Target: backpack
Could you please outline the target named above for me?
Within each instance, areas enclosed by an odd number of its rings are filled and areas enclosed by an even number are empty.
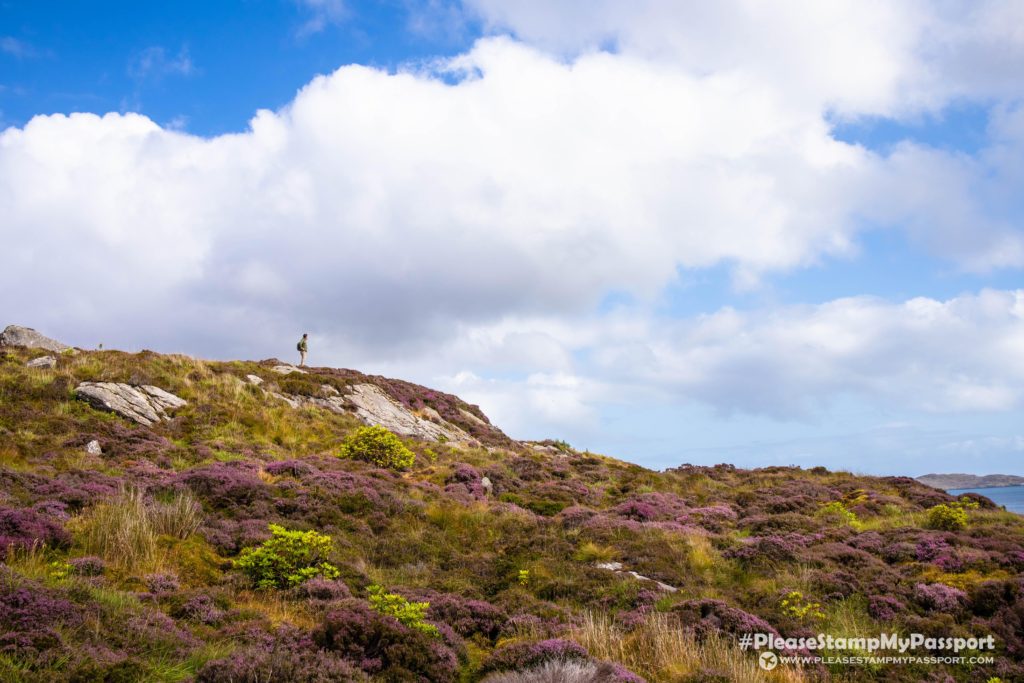
[[[301,341],[297,343],[297,350],[301,352],[302,350],[302,343]]]

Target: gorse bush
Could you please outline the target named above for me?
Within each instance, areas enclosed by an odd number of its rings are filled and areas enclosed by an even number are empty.
[[[315,577],[334,579],[340,575],[339,569],[325,560],[333,548],[331,537],[314,531],[289,530],[274,524],[270,524],[271,538],[258,547],[244,549],[234,565],[248,576],[258,588],[264,589],[293,587]]]
[[[927,514],[926,525],[929,528],[939,530],[954,531],[966,528],[968,519],[966,511],[960,506],[955,504],[939,504],[929,509]]]
[[[386,592],[382,586],[376,585],[368,586],[369,601],[372,608],[383,615],[392,616],[405,626],[437,638],[440,634],[437,627],[424,621],[425,614],[429,606],[429,602],[411,602],[400,595]]]
[[[377,425],[360,427],[347,437],[341,449],[342,456],[369,462],[379,467],[395,469],[403,469],[412,465],[415,460],[415,454],[403,444],[397,436],[385,428]]]

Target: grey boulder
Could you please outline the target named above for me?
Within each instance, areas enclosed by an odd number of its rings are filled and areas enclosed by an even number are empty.
[[[66,345],[45,336],[33,329],[16,325],[9,325],[0,334],[0,346],[16,346],[28,348],[38,348],[57,353],[61,353],[71,348]]]
[[[32,360],[27,362],[25,366],[32,368],[43,368],[50,369],[56,367],[56,357],[47,355]]]
[[[149,385],[135,386],[123,383],[101,382],[83,382],[76,389],[77,398],[85,401],[95,408],[114,413],[143,425],[150,426],[160,421],[170,419],[166,412],[186,405],[186,401],[157,387]]]

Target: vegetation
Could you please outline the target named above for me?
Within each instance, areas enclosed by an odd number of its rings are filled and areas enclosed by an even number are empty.
[[[950,531],[955,531],[966,528],[968,521],[967,513],[963,508],[954,504],[940,504],[933,507],[928,510],[926,526],[931,529]]]
[[[682,466],[662,473],[550,442],[517,445],[459,399],[401,382],[324,368],[282,378],[270,369],[276,361],[217,363],[151,353],[85,352],[61,355],[53,370],[24,367],[39,351],[2,348],[0,359],[0,681],[307,681],[413,680],[506,683],[542,680],[677,683],[697,681],[1024,680],[1024,522],[980,496],[957,499],[903,477],[874,478],[817,469]],[[993,633],[996,663],[760,669],[756,652],[738,648],[738,635],[756,631],[796,637],[813,631],[852,637],[891,632],[957,637]],[[357,418],[311,406],[293,408],[274,393],[316,395],[326,385],[341,391],[355,382],[373,382],[408,407],[475,429],[478,445],[393,440],[407,450],[397,462],[357,458],[348,449],[366,429]],[[154,384],[189,401],[168,421],[146,428],[93,409],[74,398],[74,388],[84,380]],[[84,449],[92,439],[101,443],[101,455]],[[265,379],[259,387],[245,380],[250,373]]]
[[[294,587],[315,577],[335,579],[340,573],[337,567],[325,561],[332,549],[332,541],[329,536],[313,531],[289,530],[274,524],[269,524],[271,538],[254,548],[244,548],[234,564],[252,580],[258,588],[265,589]]]
[[[373,425],[359,428],[347,437],[341,451],[344,456],[368,462],[380,467],[395,469],[406,469],[415,463],[415,455],[395,434],[381,426]]]
[[[387,593],[383,587],[376,585],[372,585],[367,588],[370,606],[376,611],[384,615],[391,616],[398,620],[403,625],[431,636],[438,637],[439,633],[437,627],[424,621],[425,614],[429,606],[429,602],[410,602],[400,595],[392,593]]]

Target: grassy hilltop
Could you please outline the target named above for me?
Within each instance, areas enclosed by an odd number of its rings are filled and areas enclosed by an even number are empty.
[[[999,510],[981,496],[959,501],[907,478],[872,478],[821,469],[688,467],[659,472],[551,442],[545,445],[516,443],[458,398],[399,381],[325,368],[282,376],[270,370],[277,362],[207,362],[180,356],[109,351],[58,354],[56,368],[25,367],[45,351],[11,347],[0,353],[0,681],[481,681],[611,681],[1024,680],[1024,518]],[[871,636],[887,632],[997,637],[996,665],[850,666],[758,669],[756,652],[739,650],[737,635],[755,631],[799,635]],[[365,430],[357,417],[273,396],[310,397],[345,391],[355,383],[372,383],[417,415],[452,423],[471,437],[468,443],[403,439]],[[83,381],[153,385],[188,401],[167,420],[145,427],[76,399],[75,388]],[[408,461],[406,468],[376,468],[373,449]]]

